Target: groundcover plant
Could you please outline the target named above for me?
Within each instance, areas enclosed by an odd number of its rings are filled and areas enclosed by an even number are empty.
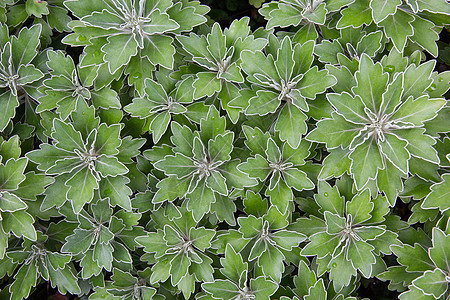
[[[2,0],[0,10],[0,299],[118,299],[329,300],[361,299],[450,300],[450,107],[447,102],[450,78],[450,3],[446,0],[202,0]]]

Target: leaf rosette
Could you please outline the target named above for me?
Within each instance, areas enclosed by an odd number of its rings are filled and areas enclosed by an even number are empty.
[[[370,278],[380,269],[384,270],[385,266],[380,257],[384,254],[391,254],[390,246],[402,244],[397,238],[396,227],[391,227],[385,216],[389,213],[389,206],[386,198],[380,195],[372,197],[369,188],[355,195],[340,192],[338,186],[331,187],[328,183],[319,181],[319,193],[314,196],[315,205],[311,206],[309,218],[299,218],[286,229],[302,233],[308,236],[310,242],[302,249],[301,254],[307,256],[315,256],[321,270],[330,272],[329,276],[333,283],[334,289],[337,292],[350,285],[358,270],[365,278]],[[337,184],[343,184],[342,180]],[[346,202],[344,195],[348,197]],[[318,207],[320,213],[316,213]]]
[[[172,122],[171,127],[172,131],[173,155],[167,155],[162,159],[154,163],[155,168],[162,171],[168,176],[157,184],[158,190],[153,199],[153,203],[160,203],[167,200],[172,201],[178,198],[187,200],[187,209],[193,212],[194,219],[199,221],[206,213],[210,212],[211,204],[216,202],[216,198],[221,196],[228,196],[233,189],[242,189],[247,186],[256,185],[256,180],[250,178],[244,173],[237,169],[240,160],[231,156],[233,150],[234,132],[226,130],[226,119],[220,116],[216,108],[211,106],[206,118],[201,120],[200,131],[193,132],[189,127]],[[152,150],[146,153],[147,157],[152,158]]]
[[[122,127],[119,123],[109,126],[104,123],[100,123],[100,119],[95,116],[95,110],[93,106],[88,107],[85,101],[77,101],[77,110],[71,113],[72,122],[64,122],[58,119],[53,120],[52,144],[47,143],[41,144],[40,149],[28,153],[26,157],[38,164],[38,168],[47,174],[55,176],[55,183],[50,186],[46,193],[46,197],[41,206],[43,210],[54,206],[61,207],[68,199],[71,203],[75,214],[79,214],[82,210],[84,205],[92,201],[96,189],[100,194],[101,198],[109,198],[113,206],[118,205],[127,210],[131,210],[130,194],[132,190],[126,185],[131,181],[125,176],[129,171],[125,163],[136,153],[123,152],[119,150],[122,144],[120,133]]]
[[[241,69],[241,54],[245,51],[260,51],[266,46],[267,42],[265,39],[256,37],[252,33],[249,24],[250,18],[241,18],[243,19],[233,21],[229,28],[222,30],[217,22],[213,25],[209,34],[205,35],[197,35],[192,33],[188,36],[177,36],[177,39],[188,54],[188,59],[193,62],[192,70],[187,69],[192,73],[196,72],[193,76],[195,79],[193,85],[195,89],[194,94],[194,99],[217,96],[221,101],[222,108],[226,110],[232,122],[235,123],[239,120],[240,109],[235,105],[231,105],[232,101],[239,96],[239,84],[243,84],[244,80]],[[182,74],[185,76],[191,74]]]
[[[52,183],[52,179],[42,174],[37,174],[33,171],[25,172],[28,163],[28,159],[24,157],[20,157],[21,152],[18,136],[15,136],[4,142],[0,137],[0,238],[0,259],[3,258],[9,242],[13,242],[15,239],[11,238],[11,231],[16,238],[24,237],[28,240],[35,241],[37,237],[37,233],[34,225],[35,219],[28,211],[29,207],[27,202],[37,200],[37,196],[43,193],[46,186]]]
[[[0,131],[3,131],[15,114],[16,109],[21,102],[30,101],[34,98],[38,98],[41,94],[36,91],[35,83],[45,76],[33,63],[34,58],[38,55],[38,48],[40,44],[39,38],[41,33],[41,25],[35,25],[29,28],[24,28],[15,36],[9,37],[9,31],[6,25],[0,24],[0,86],[0,111],[3,111],[0,115]]]
[[[233,102],[241,102],[246,115],[255,115],[264,116],[268,114],[276,114],[276,120],[274,126],[275,131],[280,132],[280,138],[294,148],[298,147],[301,139],[301,135],[307,133],[307,127],[306,123],[307,117],[305,113],[309,111],[307,99],[314,100],[318,94],[321,94],[336,83],[336,79],[325,70],[321,70],[316,66],[312,66],[313,60],[314,42],[310,41],[300,44],[294,44],[289,37],[285,37],[281,42],[273,36],[270,39],[269,49],[274,49],[271,53],[264,54],[260,51],[244,51],[241,56],[243,71],[248,75],[247,80],[253,84],[252,90],[241,90],[241,96]]]
[[[94,87],[97,77],[102,77],[102,70],[97,66],[92,66],[84,67],[76,66],[71,56],[66,55],[61,51],[55,51],[49,50],[47,53],[48,60],[46,64],[50,70],[51,77],[43,81],[43,86],[39,89],[45,94],[38,99],[39,104],[36,108],[36,112],[40,113],[42,111],[55,109],[63,121],[76,109],[78,101],[84,101],[89,104],[93,104],[95,108],[120,108],[121,106],[116,92],[110,86],[97,89]]]
[[[253,129],[249,127],[243,127],[247,138],[246,143],[256,156],[249,157],[246,162],[241,163],[237,168],[247,174],[250,178],[254,178],[266,183],[267,187],[264,194],[269,197],[272,204],[278,208],[280,212],[284,214],[294,199],[293,189],[299,191],[313,189],[314,184],[302,168],[306,162],[305,160],[310,154],[309,150],[311,145],[308,141],[302,141],[295,150],[285,142],[276,141],[267,135],[258,134],[259,129]]]
[[[376,179],[380,190],[387,190],[398,181],[400,177],[407,177],[409,170],[409,162],[412,156],[437,164],[439,163],[439,158],[433,146],[436,142],[435,138],[426,133],[425,124],[437,116],[438,112],[445,106],[447,100],[439,98],[431,98],[427,93],[427,89],[431,84],[431,73],[434,66],[434,62],[429,62],[416,67],[413,63],[405,71],[391,74],[384,72],[381,63],[375,63],[364,53],[359,64],[359,69],[355,74],[357,85],[339,94],[330,93],[326,96],[334,109],[332,117],[320,120],[314,130],[309,133],[306,139],[326,144],[327,149],[332,150],[341,148],[352,162],[348,171],[353,177],[358,190],[362,190],[371,179]],[[390,199],[391,205],[395,204],[395,199],[399,189]]]
[[[137,243],[143,246],[146,253],[141,259],[145,261],[149,258],[149,263],[156,262],[152,267],[152,274],[150,278],[151,285],[160,282],[164,282],[170,278],[171,286],[178,286],[183,292],[186,300],[192,291],[196,281],[203,281],[210,282],[213,278],[213,269],[211,265],[213,261],[208,255],[207,251],[211,246],[211,242],[215,235],[215,230],[206,228],[198,224],[193,217],[192,213],[183,208],[179,208],[169,205],[161,208],[152,215],[152,221],[157,229],[135,239]]]
[[[175,50],[172,34],[182,31],[187,31],[205,22],[206,18],[202,15],[209,11],[196,2],[179,1],[175,3],[171,0],[158,1],[150,0],[129,1],[121,0],[103,0],[99,1],[83,0],[71,0],[65,2],[66,7],[81,21],[72,23],[75,32],[64,39],[65,42],[74,45],[87,45],[89,53],[96,54],[98,61],[104,59],[108,66],[110,73],[114,74],[123,66],[129,63],[133,56],[146,57],[154,65],[161,65],[169,69],[173,67]],[[101,51],[105,55],[100,55]]]

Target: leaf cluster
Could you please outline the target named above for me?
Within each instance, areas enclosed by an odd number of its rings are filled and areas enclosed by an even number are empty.
[[[388,287],[381,292],[389,298],[445,300],[450,298],[450,153],[448,92],[450,73],[442,62],[449,61],[444,39],[448,32],[450,5],[446,0],[255,0],[243,3],[267,22],[257,29],[253,19],[244,16],[224,26],[210,18],[217,14],[205,3],[232,7],[233,1],[216,4],[191,0],[8,0],[0,2],[0,299],[31,299],[44,289],[85,299],[301,300],[358,299],[367,296],[368,284]]]

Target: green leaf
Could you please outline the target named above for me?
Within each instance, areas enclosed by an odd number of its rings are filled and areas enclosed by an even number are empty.
[[[200,119],[200,136],[202,141],[204,145],[207,145],[209,140],[215,139],[217,135],[225,133],[226,123],[226,118],[220,115],[218,110],[214,106],[210,106],[207,114],[205,118]]]
[[[219,61],[223,60],[225,58],[227,49],[226,46],[226,36],[223,34],[221,29],[218,23],[214,23],[211,29],[211,34],[210,32],[207,36],[207,43],[208,41],[207,49],[216,60]]]
[[[379,188],[383,191],[387,198],[390,205],[394,207],[399,191],[403,190],[403,183],[402,178],[405,175],[398,168],[388,161],[386,161],[384,169],[378,171],[377,182]]]
[[[362,226],[360,227],[355,229],[354,232],[364,241],[368,241],[371,245],[370,241],[372,241],[379,237],[383,235],[386,231],[385,229],[377,226]]]
[[[425,121],[433,119],[437,114],[438,111],[442,109],[446,102],[446,99],[429,99],[426,95],[419,98],[415,99],[411,96],[400,106],[392,116],[391,119],[396,122],[402,122],[411,123],[417,126],[421,126]]]
[[[425,92],[432,82],[431,76],[435,65],[435,61],[429,61],[420,65],[417,68],[415,64],[411,64],[406,70],[404,74],[404,91],[402,96],[402,100],[409,100],[410,96],[413,96],[414,98],[418,98],[423,95],[423,92]]]
[[[383,35],[381,31],[376,31],[364,36],[358,43],[356,49],[357,53],[365,53],[372,57],[376,55],[378,51],[379,51],[383,48],[382,39]]]
[[[337,178],[342,176],[345,172],[349,172],[351,161],[348,157],[349,152],[339,147],[329,151],[329,155],[327,155],[322,163],[322,168],[318,177],[319,180],[323,180],[328,179],[331,177],[335,177]]]
[[[263,228],[263,224],[262,219],[258,218],[254,216],[251,215],[247,217],[240,217],[237,219],[240,227],[239,230],[243,235],[244,238],[249,239],[247,238],[252,238],[254,237],[261,232]]]
[[[394,78],[390,84],[388,85],[387,90],[383,95],[382,105],[381,103],[380,111],[383,115],[392,113],[395,109],[401,102],[401,100],[403,89],[403,82],[404,78],[403,73],[396,73],[399,75],[394,75]]]
[[[305,240],[305,236],[304,235],[297,232],[284,230],[281,230],[274,233],[270,236],[271,240],[275,242],[278,247],[288,251],[291,251],[293,248],[298,246],[301,242]]]
[[[18,74],[19,78],[16,83],[19,85],[25,85],[30,84],[42,78],[44,75],[41,71],[37,69],[32,65],[21,65],[17,71],[17,76]]]
[[[316,234],[314,234],[309,238],[310,242],[301,250],[301,255],[310,256],[316,256],[319,258],[325,257],[330,254],[334,253],[336,247],[340,244],[338,235],[330,235],[325,232],[319,232]]]
[[[384,155],[388,158],[390,162],[406,175],[408,172],[408,161],[410,158],[410,154],[406,148],[408,142],[404,140],[399,139],[396,135],[390,134],[385,134],[385,140],[379,143],[380,149]]]
[[[272,56],[266,56],[260,51],[250,52],[252,51],[243,51],[241,54],[242,65],[241,66],[244,72],[249,75],[248,80],[254,83],[260,83],[260,81],[255,78],[255,74],[259,74],[263,75],[267,78],[270,78],[278,82],[279,80],[279,76]]]
[[[17,160],[13,159],[8,160],[5,165],[0,164],[0,190],[7,190],[12,191],[18,188],[20,183],[24,181],[26,177],[23,174],[28,162],[26,158],[21,158]]]
[[[302,297],[306,296],[309,292],[310,287],[314,286],[317,281],[316,275],[315,275],[314,271],[311,270],[305,262],[305,261],[301,260],[298,269],[298,275],[294,277],[294,281],[295,287],[294,292],[297,296]]]
[[[340,216],[344,216],[345,199],[341,196],[340,196],[338,188],[336,185],[332,187],[325,181],[318,181],[318,193],[314,195],[314,198],[317,203],[322,209],[323,212],[327,211],[331,212]]]
[[[310,141],[325,143],[328,149],[336,148],[340,146],[345,149],[350,145],[352,141],[358,134],[362,127],[361,125],[355,124],[348,122],[345,118],[338,114],[334,113],[332,115],[332,119],[325,119],[321,120],[317,123],[317,127],[310,132],[305,138]]]
[[[307,129],[306,122],[307,117],[297,106],[289,104],[284,105],[278,116],[277,121],[275,125],[275,130],[280,132],[280,139],[285,140],[294,148],[298,148],[301,139],[301,135],[306,133]]]
[[[196,74],[197,77],[192,86],[195,88],[194,97],[196,100],[205,96],[211,97],[217,92],[221,90],[222,84],[219,78],[217,78],[216,74],[212,72],[200,72]]]
[[[32,15],[36,16],[38,18],[42,18],[42,15],[46,15],[49,14],[49,10],[47,6],[47,2],[43,2],[36,0],[31,0],[26,2],[26,6],[27,14],[31,16]]]
[[[137,55],[137,49],[138,45],[136,41],[132,35],[122,34],[117,35],[112,35],[107,38],[108,43],[103,46],[102,50],[105,54],[104,58],[108,63],[109,70],[112,75],[122,66],[126,64],[130,61],[131,57]]]
[[[347,254],[348,258],[352,263],[355,269],[359,269],[363,276],[367,278],[371,277],[373,263],[375,265],[376,259],[372,252],[375,248],[373,246],[365,242],[352,239],[350,242]]]
[[[327,94],[327,98],[329,102],[333,105],[337,112],[350,122],[357,124],[367,124],[369,121],[365,112],[366,107],[362,100],[359,96],[354,97],[346,92],[340,94]]]
[[[86,167],[81,169],[72,176],[65,184],[65,185],[70,187],[67,193],[67,197],[72,203],[73,210],[76,214],[80,213],[80,212],[85,204],[91,202],[94,196],[94,190],[98,188],[98,181],[92,173],[90,169]]]
[[[98,156],[96,160],[95,161],[95,168],[102,176],[103,177],[115,177],[119,175],[123,175],[127,173],[128,171],[127,167],[120,162],[119,162],[117,158],[112,156],[107,156],[103,154],[99,156]]]
[[[193,245],[199,249],[201,251],[205,251],[206,249],[211,247],[211,242],[215,235],[215,231],[211,229],[206,229],[202,227],[198,228],[191,228],[189,235],[192,240]]]
[[[104,268],[108,271],[111,271],[113,258],[113,248],[109,243],[105,244],[99,241],[95,244],[94,249],[93,256],[93,260],[96,261],[99,267]]]
[[[265,193],[270,199],[271,203],[278,208],[280,212],[284,214],[287,210],[288,207],[294,196],[292,191],[283,180],[280,180],[276,186],[271,190],[267,189]]]
[[[10,119],[14,117],[15,113],[15,109],[19,106],[19,102],[17,96],[13,95],[14,94],[9,91],[5,92],[0,95],[0,111],[4,112],[0,115],[0,131],[3,131],[9,123]]]
[[[424,274],[413,281],[413,285],[424,292],[426,294],[431,294],[437,299],[441,298],[446,292],[448,283],[446,279],[446,276],[441,270],[437,269],[433,271],[428,270]]]
[[[372,10],[373,19],[377,24],[382,21],[388,16],[393,14],[397,11],[397,7],[402,4],[401,0],[388,1],[390,0],[373,0],[370,2],[370,6]]]
[[[351,201],[346,203],[346,208],[347,214],[351,214],[353,218],[353,224],[358,224],[363,222],[369,220],[371,216],[370,214],[374,208],[374,204],[370,200],[370,192],[368,188],[362,192],[354,197]]]
[[[202,288],[207,292],[213,295],[215,297],[214,298],[226,300],[224,299],[231,299],[238,295],[240,290],[238,286],[230,281],[228,280],[218,279],[213,282],[206,282],[202,284]]]
[[[382,169],[384,164],[383,163],[382,157],[375,142],[374,142],[372,137],[367,140],[362,144],[355,148],[355,150],[348,156],[352,161],[351,169],[351,173],[353,174],[357,189],[362,189],[367,183],[371,179],[377,178],[378,169]]]
[[[344,287],[349,286],[353,277],[357,275],[357,271],[344,255],[341,254],[336,257],[330,261],[331,268],[330,273],[330,279],[332,280],[334,289],[336,290],[340,290]]]
[[[270,136],[268,132],[264,132],[259,128],[258,127],[252,128],[248,126],[244,125],[242,128],[246,138],[245,145],[255,154],[265,155],[265,152],[267,147],[267,143]]]
[[[317,66],[314,66],[306,72],[303,76],[298,83],[296,87],[300,92],[303,96],[309,99],[315,99],[317,94],[323,93],[329,88],[333,86],[337,81],[335,77],[329,74],[327,70],[321,70],[319,71]]]
[[[336,40],[332,42],[331,42],[327,40],[323,40],[321,44],[316,45],[315,49],[314,49],[316,54],[318,55],[320,61],[322,62],[326,62],[336,64],[338,64],[337,55],[338,53],[342,53],[343,51],[341,44]],[[338,85],[340,84],[338,79]],[[328,68],[330,66],[327,66],[327,70]]]
[[[55,270],[50,266],[48,269],[51,282],[51,285],[53,288],[57,287],[60,292],[63,293],[67,292],[73,294],[77,294],[81,292],[80,288],[78,285],[76,276],[73,273],[72,269],[67,266],[59,270]]]
[[[271,29],[276,26],[285,27],[292,25],[295,26],[299,25],[302,19],[301,15],[302,15],[303,10],[297,6],[290,5],[286,3],[273,3],[275,5],[271,10],[269,5],[272,3],[263,6],[263,8],[259,11],[263,11],[265,8],[269,10],[266,15],[261,12],[265,17],[268,21],[267,26],[268,29]]]
[[[247,161],[240,164],[238,167],[239,170],[247,174],[252,178],[258,178],[261,180],[265,180],[269,175],[271,171],[271,168],[270,168],[268,163],[265,158],[258,154],[253,158],[251,157],[247,159]]]
[[[228,132],[225,134],[220,134],[216,136],[214,140],[208,140],[208,150],[211,161],[214,162],[220,161],[223,162],[227,161],[231,159],[230,155],[233,149],[234,132]]]
[[[54,270],[59,270],[64,268],[66,264],[68,264],[69,263],[71,259],[70,255],[66,255],[58,253],[47,252],[47,255],[48,261]]]
[[[324,286],[323,279],[319,279],[316,284],[309,289],[309,293],[303,298],[306,300],[311,300],[315,299],[320,300],[326,300],[327,298],[327,293]]]
[[[33,261],[31,261],[22,265],[19,270],[14,277],[14,281],[10,287],[8,288],[11,293],[11,297],[18,299],[28,298],[28,296],[32,287],[36,286],[36,282],[38,277],[38,272],[36,267]]]
[[[166,131],[168,127],[171,120],[171,114],[167,111],[157,115],[152,121],[150,125],[150,130],[153,134],[153,139],[154,143],[158,143],[162,136]]]
[[[110,108],[121,108],[121,105],[118,99],[117,93],[112,89],[108,87],[105,87],[97,91],[91,91],[91,98],[93,103],[96,108],[99,107],[107,109]]]
[[[166,201],[166,200],[170,202],[175,200],[177,198],[182,198],[187,193],[191,179],[189,176],[181,180],[177,179],[176,176],[170,176],[158,182],[156,186],[157,186],[158,190],[152,199],[153,204],[160,203]]]
[[[62,150],[66,150],[72,152],[76,149],[84,153],[84,144],[82,140],[81,134],[75,130],[72,124],[63,122],[56,118],[53,123],[54,132],[51,137],[58,141],[57,142],[56,146]]]
[[[7,234],[10,230],[18,237],[23,236],[35,242],[37,238],[37,234],[33,224],[35,220],[33,218],[29,213],[24,210],[20,210],[14,212],[6,213],[2,214],[3,220],[2,222],[3,228]]]
[[[413,28],[411,24],[415,18],[402,10],[397,9],[396,13],[387,17],[384,21],[383,21],[378,24],[384,27],[384,31],[387,37],[391,39],[395,47],[399,52],[403,52],[405,46],[408,38],[414,34]],[[388,2],[391,3],[391,1]]]
[[[288,186],[297,190],[297,191],[301,191],[305,189],[308,190],[313,189],[315,186],[313,182],[308,178],[306,173],[298,169],[294,168],[285,169],[282,173],[284,180]]]
[[[5,162],[12,158],[17,160],[20,156],[21,152],[21,149],[19,145],[19,135],[15,135],[11,137],[10,136],[9,140],[0,142],[0,162],[6,163]]]
[[[12,212],[13,212],[27,208],[27,205],[19,198],[17,196],[6,191],[4,191],[0,193],[0,211],[5,212],[5,211]]]
[[[414,20],[411,24],[414,31],[414,35],[409,38],[415,42],[435,57],[437,57],[439,53],[439,50],[436,42],[439,40],[439,33],[435,27],[434,23],[428,20],[416,16]]]
[[[68,173],[72,172],[73,170],[83,166],[83,162],[80,158],[76,157],[72,157],[74,158],[68,158],[56,161],[56,162],[52,167],[47,170],[47,174],[52,175],[54,175]]]
[[[355,1],[346,8],[341,11],[342,16],[336,25],[337,28],[340,29],[345,28],[351,26],[357,28],[364,24],[369,25],[372,20],[372,14],[369,5],[370,0],[362,0],[360,1]]]
[[[234,189],[232,188],[241,190],[245,187],[251,187],[257,185],[257,180],[249,177],[248,175],[237,168],[239,164],[239,160],[234,160],[224,164],[220,166],[220,171],[221,175],[225,177],[227,186],[229,190]]]
[[[194,172],[197,168],[193,163],[191,159],[181,154],[178,153],[173,156],[168,156],[164,159],[155,163],[154,166],[158,169],[164,172],[169,175],[175,175],[180,179],[190,175],[190,174]]]
[[[281,281],[282,274],[284,270],[284,266],[283,259],[284,261],[284,256],[281,251],[272,245],[266,247],[266,249],[261,255],[258,260],[258,265],[262,267],[262,270],[265,276],[268,277],[277,282]]]
[[[359,71],[355,74],[357,81],[357,86],[353,88],[353,92],[359,95],[363,101],[366,107],[371,110],[375,113],[379,112],[380,107],[382,102],[382,96],[385,91],[388,80],[389,77],[387,73],[383,72],[383,66],[379,63],[373,63],[372,59],[368,55],[364,54],[361,57]]]
[[[189,201],[187,206],[188,210],[192,211],[194,219],[197,221],[200,221],[204,215],[210,211],[211,202],[215,202],[215,198],[214,193],[206,184],[206,180],[202,179],[197,185],[195,189],[188,195]]]
[[[450,192],[450,174],[442,174],[442,181],[431,186],[431,192],[425,199],[421,206],[425,209],[438,208],[443,212],[450,208],[450,204],[448,200],[448,195]]]
[[[315,11],[311,12],[310,10],[305,10],[303,14],[303,16],[312,22],[323,25],[325,23],[327,11],[325,7],[326,7],[326,3],[322,3],[313,10]]]
[[[402,265],[407,266],[406,271],[411,272],[422,272],[434,269],[435,267],[432,261],[431,261],[427,252],[424,248],[417,243],[415,243],[413,247],[409,245],[398,246],[396,245],[391,246],[391,250],[397,257],[398,262]]]
[[[269,246],[266,246],[264,240],[260,239],[257,239],[253,246],[252,246],[248,259],[249,260],[251,261],[256,259],[259,258],[266,249]]]
[[[268,300],[270,299],[270,296],[274,294],[278,288],[278,286],[275,282],[267,280],[262,276],[259,277],[255,279],[250,279],[250,288],[254,295],[255,295],[255,299]]]
[[[61,249],[61,252],[71,253],[71,254],[75,255],[86,252],[94,241],[95,235],[92,230],[87,230],[78,228],[74,232],[74,234],[67,237],[66,242]]]
[[[172,285],[175,285],[179,283],[181,279],[187,275],[189,266],[191,265],[191,263],[187,255],[181,251],[171,260],[170,264],[171,266],[170,270],[171,276],[171,281]]]
[[[201,12],[199,8],[198,12],[197,10],[200,6],[186,6],[185,4],[177,3],[167,10],[167,11],[170,16],[170,18],[177,22],[180,26],[177,31],[191,31],[195,27],[200,25],[206,22],[208,20],[202,15],[205,11]]]
[[[410,154],[423,159],[430,162],[438,164],[439,160],[438,154],[433,146],[436,142],[436,140],[430,136],[426,134],[424,129],[420,128],[413,128],[409,129],[399,130],[396,133],[397,136],[408,141],[406,148]]]
[[[39,45],[39,38],[41,34],[42,27],[39,23],[29,28],[25,27],[21,29],[16,39],[14,36],[11,40],[11,46],[13,50],[11,54],[12,54],[12,61],[17,71],[20,65],[26,65],[30,63],[37,54],[36,50]]]
[[[248,264],[243,262],[242,257],[239,252],[238,254],[231,245],[227,245],[225,253],[225,258],[221,258],[220,260],[223,267],[220,271],[221,273],[235,282],[239,282],[240,279],[243,273],[247,271]]]
[[[415,287],[410,285],[410,286],[409,290],[399,295],[399,299],[402,300],[434,300],[435,298],[434,296],[425,294],[419,289]]]
[[[327,233],[331,235],[334,235],[339,233],[343,231],[343,230],[346,226],[346,219],[330,212],[329,211],[325,211],[324,213],[324,217],[326,222],[327,228]]]
[[[173,20],[171,20],[168,14],[164,13],[162,13],[158,10],[155,10],[148,16],[151,20],[152,21],[142,26],[142,30],[147,34],[151,36],[157,34],[161,34],[165,32],[174,30],[179,28],[179,27],[178,23]]]
[[[437,267],[443,271],[448,270],[448,266],[450,265],[450,259],[448,255],[450,247],[449,239],[450,241],[450,236],[445,234],[443,231],[435,227],[432,232],[433,236],[432,237],[433,247],[429,248],[429,255],[432,260]]]
[[[209,175],[206,180],[206,185],[214,191],[222,195],[227,196],[228,192],[226,183],[226,179],[220,172],[216,171],[211,171],[210,177]]]
[[[102,198],[109,198],[110,205],[113,206],[117,205],[121,207],[126,210],[130,211],[132,207],[131,205],[130,196],[132,194],[132,190],[126,185],[131,181],[127,178],[122,176],[115,177],[107,177],[102,179],[99,184],[100,194]]]
[[[274,113],[277,110],[281,103],[281,101],[279,98],[279,94],[271,91],[265,90],[258,90],[256,96],[250,98],[248,107],[245,111],[245,114],[250,115],[258,115],[263,116],[270,113]]]
[[[277,52],[277,58],[275,62],[274,62],[280,78],[284,80],[285,82],[289,82],[292,75],[293,70],[295,62],[293,58],[294,54],[291,41],[289,37],[285,37],[282,42],[280,47]]]

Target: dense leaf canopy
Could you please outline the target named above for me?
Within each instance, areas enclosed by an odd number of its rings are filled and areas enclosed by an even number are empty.
[[[0,2],[0,299],[44,299],[66,295],[68,299],[116,299],[331,300],[359,299],[450,300],[450,107],[448,103],[450,75],[450,3],[446,0],[225,0],[5,0]]]

